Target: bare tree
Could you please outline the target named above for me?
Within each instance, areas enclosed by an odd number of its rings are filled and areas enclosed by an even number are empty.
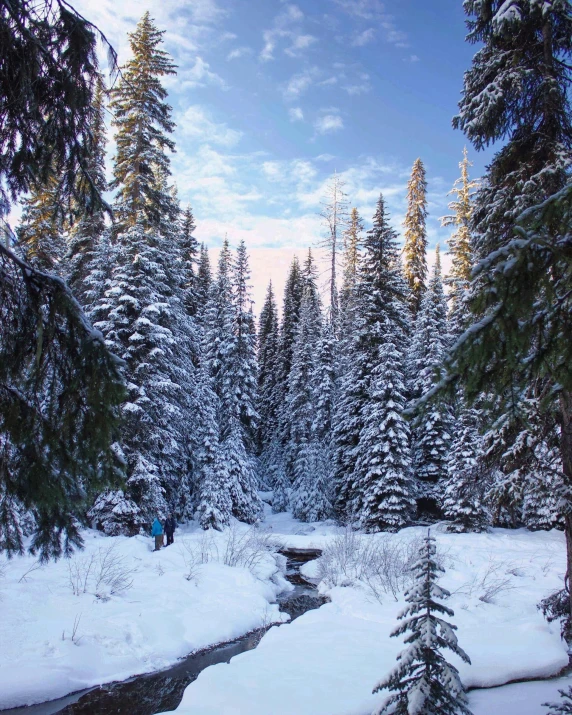
[[[348,206],[347,195],[344,190],[345,183],[335,172],[326,189],[326,193],[322,205],[321,215],[326,232],[325,238],[320,242],[320,246],[325,247],[329,253],[330,273],[329,281],[330,297],[330,319],[333,325],[337,324],[338,308],[338,297],[336,271],[338,254],[342,249],[342,238],[348,222]]]

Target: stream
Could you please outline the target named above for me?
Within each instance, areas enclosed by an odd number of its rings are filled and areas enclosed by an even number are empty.
[[[267,629],[263,628],[247,634],[231,642],[217,645],[188,656],[167,669],[133,677],[121,682],[114,682],[74,693],[59,699],[40,704],[0,711],[1,715],[148,715],[176,709],[182,699],[185,688],[208,666],[230,661],[235,655],[256,648]],[[309,610],[317,608],[327,602],[327,598],[319,595],[315,586],[301,576],[300,569],[303,564],[319,557],[322,553],[316,549],[282,549],[280,553],[286,557],[286,579],[294,586],[294,590],[279,594],[277,598],[281,611],[288,613],[293,620]]]

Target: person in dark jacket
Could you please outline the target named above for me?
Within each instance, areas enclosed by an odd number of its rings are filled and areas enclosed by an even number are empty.
[[[154,551],[158,551],[163,545],[164,540],[163,533],[163,528],[158,518],[155,518],[152,527],[151,531],[151,535],[155,538],[155,547]]]
[[[166,546],[174,543],[174,532],[177,525],[174,517],[172,513],[170,513],[165,521],[164,526],[164,530],[167,537],[167,541]]]

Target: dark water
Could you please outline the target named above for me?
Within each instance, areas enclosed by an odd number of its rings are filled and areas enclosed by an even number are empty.
[[[212,665],[230,661],[235,655],[256,648],[266,629],[261,629],[229,643],[219,645],[205,651],[188,656],[166,670],[134,677],[124,681],[112,683],[73,694],[60,699],[41,704],[0,711],[2,715],[113,715],[154,715],[161,712],[173,710],[179,705],[186,687],[197,678],[201,671]],[[316,587],[301,577],[299,571],[302,564],[319,557],[321,551],[293,549],[281,551],[287,560],[286,577],[294,586],[294,590],[277,596],[281,611],[288,613],[293,620],[307,611],[323,605],[327,600],[317,593]]]

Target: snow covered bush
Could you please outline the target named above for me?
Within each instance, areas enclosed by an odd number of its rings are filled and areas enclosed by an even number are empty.
[[[242,567],[247,569],[256,576],[264,562],[266,562],[269,556],[273,558],[282,545],[270,532],[256,527],[252,527],[245,530],[239,523],[235,522],[220,535],[216,535],[211,531],[206,532],[199,541],[182,539],[183,556],[186,564],[188,580],[193,580],[198,573],[200,566],[213,561],[232,567]]]
[[[318,563],[318,576],[328,586],[358,586],[365,590],[377,600],[381,601],[384,595],[390,595],[397,601],[399,594],[411,583],[411,569],[416,560],[419,549],[419,540],[401,540],[384,535],[374,538],[358,533],[349,525],[344,531],[333,537],[324,549]]]

